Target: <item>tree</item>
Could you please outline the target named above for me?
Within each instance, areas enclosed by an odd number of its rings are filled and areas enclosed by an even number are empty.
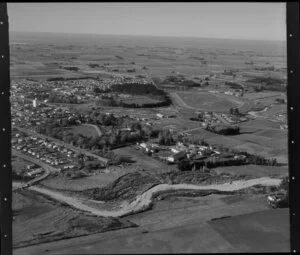
[[[62,121],[62,126],[65,126],[63,127],[68,126],[68,119],[67,118],[63,118]]]
[[[163,133],[164,132],[159,132],[158,137],[158,142],[159,144],[164,145],[165,143],[165,139]]]
[[[141,130],[142,128],[141,124],[138,122],[133,122],[131,125],[131,129],[136,130]]]
[[[181,160],[178,164],[178,169],[181,171],[190,171],[192,168],[192,164],[187,160]]]
[[[122,134],[120,138],[120,143],[122,143],[122,144],[127,142],[129,137],[129,134],[126,132]]]

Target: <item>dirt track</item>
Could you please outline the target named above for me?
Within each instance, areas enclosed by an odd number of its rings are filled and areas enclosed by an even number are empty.
[[[134,201],[129,204],[125,202],[120,209],[112,211],[102,210],[97,209],[87,205],[78,199],[73,198],[62,194],[58,192],[48,190],[43,188],[37,187],[29,187],[28,189],[38,192],[51,197],[57,200],[65,203],[80,210],[89,212],[97,216],[112,217],[120,217],[144,211],[150,209],[152,205],[153,194],[164,191],[173,190],[204,190],[227,191],[236,191],[241,189],[248,188],[255,185],[276,186],[280,184],[281,180],[267,177],[259,178],[248,180],[235,181],[231,183],[201,186],[188,184],[175,184],[177,185],[161,184],[156,186],[148,190],[142,194],[136,197]]]

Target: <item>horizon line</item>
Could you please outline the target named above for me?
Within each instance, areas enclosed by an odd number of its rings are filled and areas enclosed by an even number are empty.
[[[286,40],[272,39],[256,39],[246,38],[248,39],[242,38],[235,38],[215,37],[206,37],[188,36],[168,35],[154,35],[134,34],[109,34],[105,33],[101,34],[91,33],[84,33],[64,32],[54,32],[46,31],[48,32],[40,31],[20,31],[12,30],[8,32],[11,33],[37,33],[35,34],[44,33],[50,34],[77,35],[85,35],[104,36],[130,36],[135,37],[133,36],[140,37],[162,37],[181,38],[201,39],[206,39],[233,40],[252,41],[259,41],[278,42],[286,42]]]

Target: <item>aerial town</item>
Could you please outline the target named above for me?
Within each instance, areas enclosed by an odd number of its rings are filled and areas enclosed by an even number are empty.
[[[287,227],[288,203],[287,96],[286,58],[285,45],[281,42],[275,43],[232,40],[230,47],[223,39],[195,39],[152,37],[69,35],[68,40],[58,33],[46,36],[38,33],[24,35],[11,31],[10,42],[11,101],[13,202],[13,246],[15,254],[70,254],[75,253],[94,254],[103,248],[105,253],[131,253],[136,247],[138,253],[175,252],[232,252],[281,251],[286,251]],[[260,237],[262,224],[277,225],[269,231],[285,239],[280,243],[262,247],[259,242],[248,243],[244,236],[252,238],[254,232]],[[193,232],[202,243],[198,245],[192,238]],[[229,236],[231,226],[239,236]],[[272,220],[277,223],[266,223]]]

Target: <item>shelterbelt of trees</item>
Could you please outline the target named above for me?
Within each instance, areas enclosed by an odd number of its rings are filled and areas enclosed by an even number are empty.
[[[73,95],[67,95],[69,96],[57,94],[54,94],[54,93],[49,96],[48,101],[50,103],[60,103],[73,104],[77,104],[84,103],[84,102],[78,99],[77,96]]]
[[[98,80],[94,77],[88,76],[84,76],[82,77],[58,77],[48,78],[47,81],[63,81],[76,80],[80,80],[91,79]]]
[[[281,79],[269,77],[258,77],[247,80],[246,82],[254,84],[259,84],[253,87],[256,92],[259,92],[265,90],[270,91],[274,91],[285,92],[286,90],[285,81]]]
[[[219,124],[215,125],[207,125],[206,130],[219,134],[224,135],[235,135],[240,133],[240,127],[236,125],[230,125]]]
[[[133,95],[141,95],[156,99],[160,102],[154,103],[148,103],[146,102],[142,104],[132,103],[127,103],[114,98],[108,97],[103,97],[102,104],[109,106],[119,106],[131,108],[139,108],[143,107],[145,108],[158,107],[169,106],[172,102],[170,98],[167,93],[163,90],[156,87],[155,85],[151,84],[128,83],[122,84],[116,84],[112,85],[110,89],[101,90],[100,88],[96,87],[94,89],[94,93],[98,94],[99,93],[108,93],[112,92]]]
[[[208,169],[217,168],[215,167],[234,166],[247,165],[249,164],[254,165],[258,165],[277,166],[278,164],[276,159],[267,159],[261,156],[248,154],[243,152],[238,154],[246,156],[245,158],[235,159],[233,157],[229,158],[227,156],[215,157],[205,158],[198,160],[191,160],[185,159],[179,162],[178,167],[179,170],[184,171],[189,171],[193,169],[197,170],[205,168]]]

